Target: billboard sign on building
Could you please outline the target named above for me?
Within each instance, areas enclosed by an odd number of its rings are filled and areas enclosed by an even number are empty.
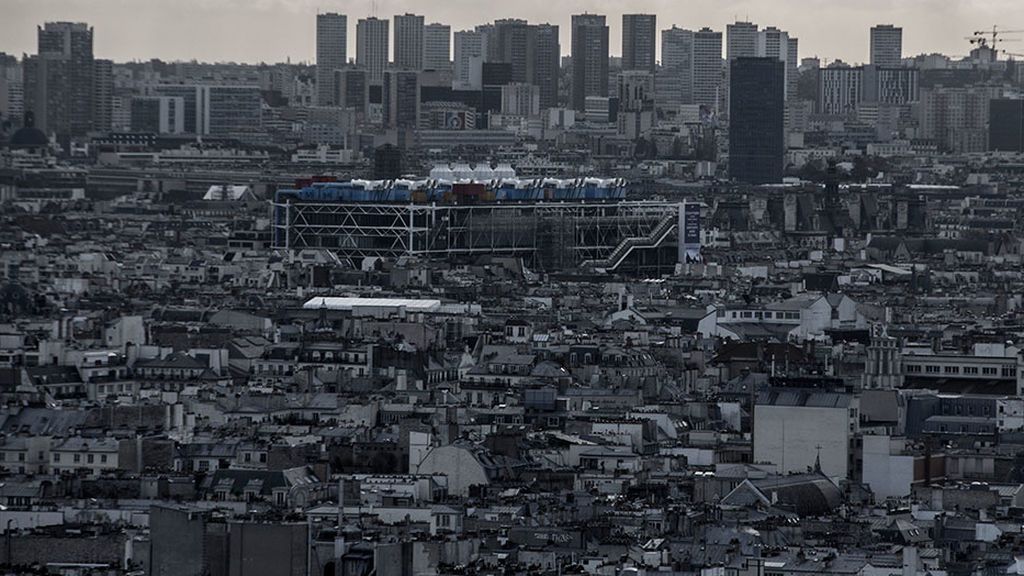
[[[685,263],[700,262],[701,232],[701,205],[693,203],[680,204],[678,227],[680,231],[679,250],[679,263]]]

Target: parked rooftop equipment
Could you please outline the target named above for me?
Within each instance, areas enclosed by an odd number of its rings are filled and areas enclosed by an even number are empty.
[[[277,190],[276,199],[285,200],[289,197],[307,201],[353,203],[432,203],[538,202],[607,201],[626,199],[628,187],[623,179],[578,178],[573,179],[541,178],[526,179],[504,178],[492,178],[487,180],[465,179],[451,181],[442,179],[405,177],[397,180],[354,180],[342,182],[310,182],[302,188]]]

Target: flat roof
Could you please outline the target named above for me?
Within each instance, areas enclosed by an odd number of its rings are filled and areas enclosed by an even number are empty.
[[[405,308],[411,311],[429,312],[439,310],[442,301],[434,299],[371,298],[347,297],[314,297],[303,304],[303,309],[318,309],[325,308],[333,310],[351,310],[359,308]]]

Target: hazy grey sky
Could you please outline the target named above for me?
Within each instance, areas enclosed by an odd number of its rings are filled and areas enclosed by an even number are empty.
[[[569,15],[586,11],[604,14],[609,18],[612,54],[619,54],[622,12],[656,12],[660,30],[674,25],[694,29],[706,26],[722,31],[727,23],[746,18],[763,26],[774,25],[800,38],[800,55],[859,62],[868,59],[868,27],[878,23],[892,23],[904,27],[904,54],[941,51],[953,55],[965,54],[970,47],[964,37],[979,29],[997,24],[1008,29],[1024,28],[1024,0],[519,0],[376,0],[350,0],[0,0],[0,51],[17,54],[36,51],[36,25],[52,20],[86,21],[95,27],[95,55],[116,60],[159,58],[262,62],[313,60],[316,11],[337,11],[349,15],[349,56],[354,56],[355,21],[373,13],[382,18],[405,12],[424,14],[428,22],[444,22],[459,30],[499,18],[512,16],[561,25],[563,53],[569,50]],[[1004,45],[1010,51],[1024,52],[1024,42]]]

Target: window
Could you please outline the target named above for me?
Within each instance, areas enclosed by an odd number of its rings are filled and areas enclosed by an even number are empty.
[[[59,453],[54,453],[53,456],[53,462],[55,463],[59,463],[61,460],[61,454]]]
[[[102,454],[100,457],[100,462],[105,464],[108,460],[108,456],[106,454]]]
[[[92,454],[88,454],[87,457],[87,463],[91,464],[94,463],[95,456]]]
[[[73,459],[74,463],[76,463],[76,464],[81,462],[81,454],[79,454],[75,453]]]
[[[18,461],[20,462],[24,462],[26,459],[26,454],[23,452],[19,452],[18,455]]]

